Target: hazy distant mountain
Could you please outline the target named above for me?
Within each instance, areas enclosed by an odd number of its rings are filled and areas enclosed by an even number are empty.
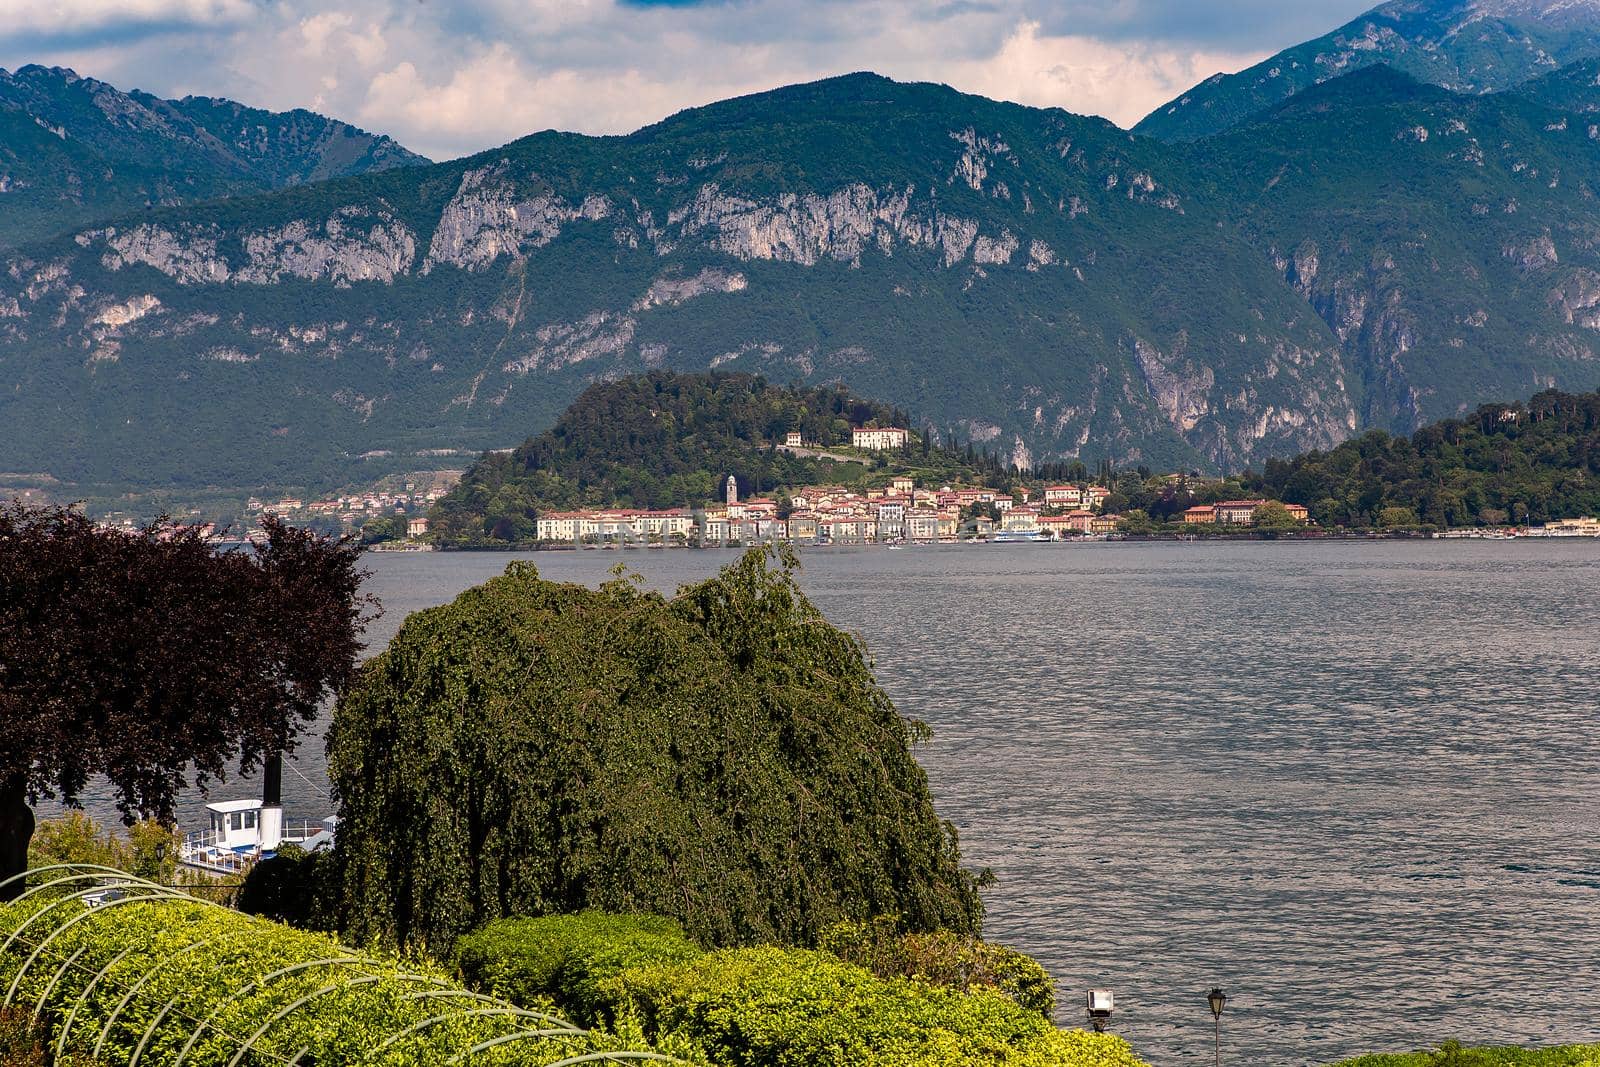
[[[1507,89],[1581,59],[1600,56],[1600,0],[1391,0],[1323,37],[1289,48],[1238,74],[1218,74],[1150,113],[1134,130],[1167,141],[1195,140],[1223,130],[1313,85],[1370,66],[1385,64],[1425,82],[1468,94]]]
[[[333,480],[386,465],[422,465],[435,450],[509,446],[548,426],[586,384],[652,367],[756,371],[780,382],[838,380],[1012,456],[1231,467],[1338,441],[1369,425],[1398,430],[1550,385],[1577,391],[1600,383],[1600,136],[1589,116],[1600,95],[1580,67],[1512,94],[1458,95],[1380,67],[1314,87],[1230,132],[1192,145],[1164,145],[1097,120],[859,74],[697,108],[623,138],[543,133],[466,160],[307,184],[267,195],[143,213],[0,256],[0,470],[144,484]]]
[[[220,99],[192,97],[170,102],[141,92],[127,93],[69,70],[29,65],[12,74],[0,69],[0,246],[45,236],[99,219],[148,207],[266,191],[290,185],[428,162],[389,139],[304,110],[275,113]]]

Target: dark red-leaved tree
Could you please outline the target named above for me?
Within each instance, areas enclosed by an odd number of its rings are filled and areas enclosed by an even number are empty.
[[[359,546],[268,520],[266,541],[252,549],[217,551],[199,532],[162,520],[131,534],[101,528],[70,509],[30,507],[0,504],[0,881],[24,870],[34,823],[31,805],[46,796],[74,805],[92,777],[105,776],[125,817],[172,818],[176,795],[191,783],[202,786],[237,765],[243,774],[293,748],[297,734],[352,677],[371,600],[360,592]]]

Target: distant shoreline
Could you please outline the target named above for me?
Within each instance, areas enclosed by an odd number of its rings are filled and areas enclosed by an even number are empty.
[[[1114,543],[1312,542],[1317,543],[1391,541],[1552,542],[1599,541],[1596,537],[1535,535],[1501,536],[1457,532],[1389,531],[1353,532],[1280,531],[1236,532],[1222,534],[1188,535],[1173,533],[1127,534],[1102,537],[1053,540],[996,542],[979,539],[931,542],[839,542],[826,544],[780,541],[699,545],[655,545],[636,543],[621,543],[584,545],[539,543],[496,545],[439,545],[427,547],[385,548],[374,546],[373,551],[393,552],[418,551],[512,553],[544,552],[671,551],[741,550],[752,547],[786,545],[800,551],[824,549],[921,549],[947,547],[976,547],[1029,545],[1059,547]]]

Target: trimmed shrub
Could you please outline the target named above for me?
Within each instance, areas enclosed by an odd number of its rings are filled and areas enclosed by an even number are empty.
[[[361,943],[421,945],[446,953],[457,937],[495,918],[601,910],[671,915],[700,944],[814,943],[824,926],[839,920],[897,913],[909,930],[979,930],[981,876],[961,869],[954,829],[936,817],[926,777],[909,750],[924,728],[902,717],[874,678],[859,643],[827,622],[795,582],[792,550],[774,567],[767,551],[753,550],[710,580],[683,589],[670,600],[620,577],[597,590],[542,580],[526,561],[446,605],[413,614],[338,703],[329,737],[329,773],[340,801],[339,847],[348,934]]]
[[[883,979],[824,952],[765,947],[712,952],[686,963],[630,969],[601,986],[623,1012],[631,1012],[648,1038],[670,1035],[693,1041],[709,1061],[724,1067],[976,1067],[1143,1067],[1123,1040],[1114,1036],[1058,1030],[1037,1013],[988,988],[965,993],[906,978]]]
[[[1436,1049],[1410,1053],[1370,1055],[1340,1062],[1332,1067],[1600,1067],[1600,1045],[1574,1045],[1544,1048],[1494,1047],[1465,1047],[1456,1041],[1447,1041]]]
[[[334,933],[339,926],[336,908],[340,897],[337,860],[331,851],[308,852],[293,843],[281,847],[273,857],[253,864],[245,876],[233,906],[244,912],[303,929]]]
[[[901,934],[892,918],[883,917],[869,922],[844,922],[833,925],[823,932],[820,947],[848,962],[865,968],[881,978],[909,977],[967,992],[978,987],[991,987],[1022,1006],[1050,1018],[1054,1004],[1054,985],[1044,967],[1031,957],[1006,946],[988,943],[976,937],[944,931]]]
[[[649,965],[686,962],[702,955],[704,951],[687,939],[676,920],[655,916],[631,916],[597,912],[572,915],[500,920],[457,941],[454,959],[461,979],[471,987],[525,1006],[543,1002],[552,1002],[583,1024],[614,1023],[608,999],[601,991],[602,984],[631,968]]]
[[[444,1063],[480,1042],[531,1028],[558,1029],[556,1033],[511,1042],[472,1058],[473,1065],[540,1065],[591,1052],[625,1048],[621,1040],[512,1014],[460,1014],[466,1008],[486,1008],[428,964],[352,953],[328,937],[301,932],[191,899],[139,900],[137,888],[129,898],[88,909],[82,901],[39,895],[0,908],[0,940],[20,932],[10,951],[0,954],[0,987],[8,988],[31,955],[38,954],[20,978],[18,1000],[30,1013],[37,1004],[55,1028],[44,1035],[48,1046],[63,1038],[69,1051],[91,1051],[103,1027],[110,1024],[99,1060],[126,1064],[143,1041],[142,1063],[170,1064],[192,1043],[187,1065],[217,1067],[227,1064],[259,1030],[258,1057],[243,1062],[286,1062],[304,1049],[317,1064],[411,1065]],[[405,1034],[407,1028],[447,1011],[452,1017]],[[390,1037],[399,1037],[380,1055],[375,1055]]]

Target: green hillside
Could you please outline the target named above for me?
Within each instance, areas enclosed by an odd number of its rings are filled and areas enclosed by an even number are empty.
[[[1420,522],[1440,526],[1492,526],[1600,515],[1600,391],[1577,395],[1547,390],[1520,404],[1484,404],[1469,416],[1431,424],[1406,438],[1373,431],[1325,453],[1314,452],[1288,460],[1269,460],[1260,476],[1247,480],[1247,487],[1308,508],[1320,524],[1364,527]]]

